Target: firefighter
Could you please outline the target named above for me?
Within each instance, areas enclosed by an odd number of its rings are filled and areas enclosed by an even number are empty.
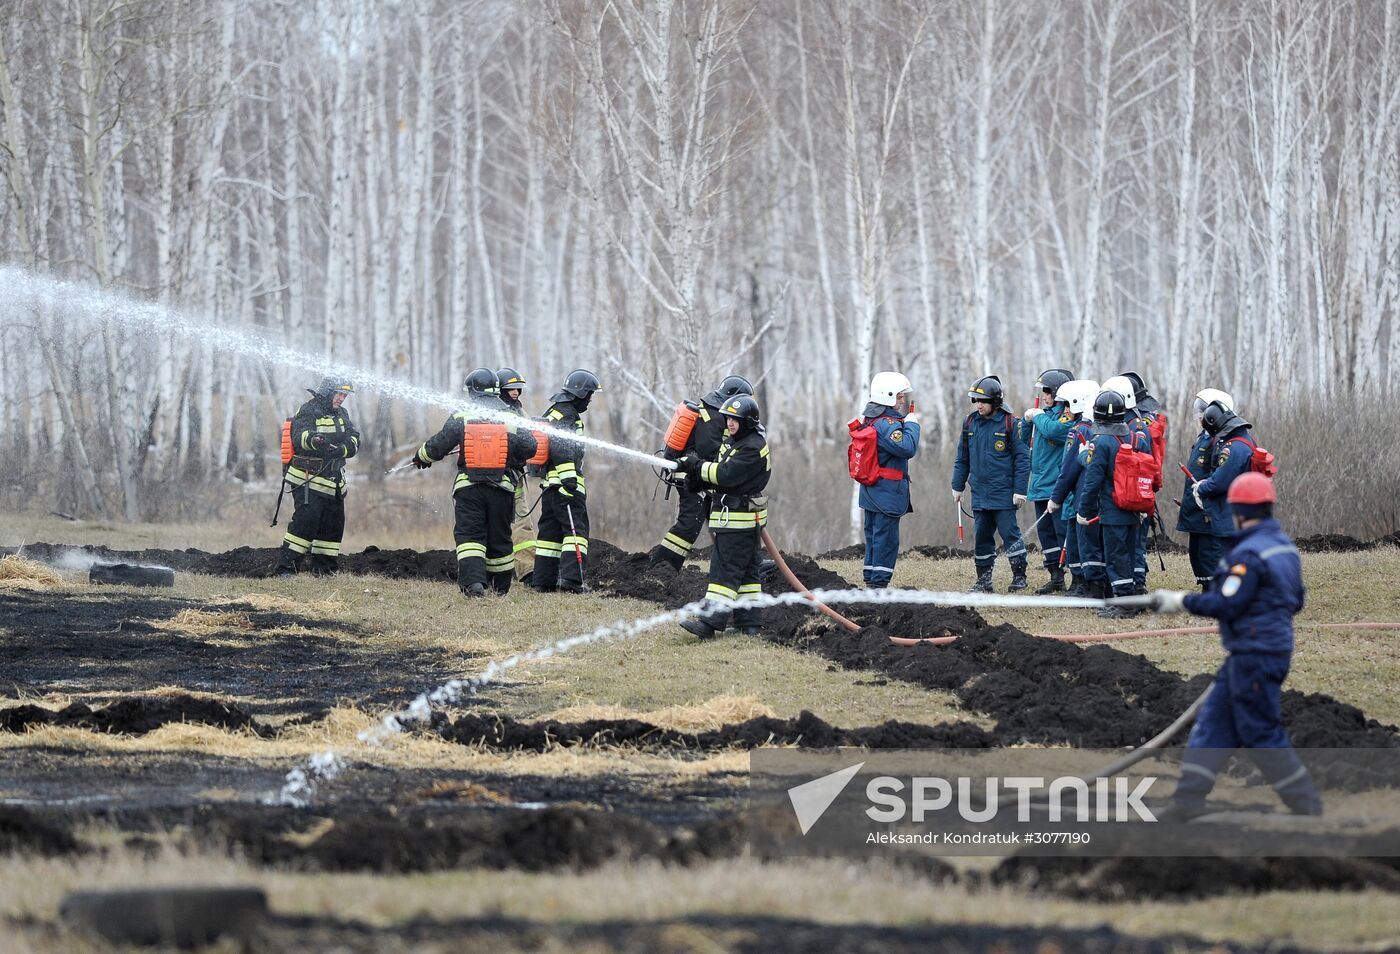
[[[1234,525],[1227,501],[1228,490],[1234,480],[1249,469],[1254,446],[1249,435],[1251,425],[1217,398],[1208,403],[1201,415],[1202,428],[1210,437],[1208,454],[1209,476],[1192,482],[1189,491],[1192,501],[1209,519],[1209,524],[1219,533]],[[1216,567],[1205,567],[1209,572],[1214,573]],[[1223,547],[1223,541],[1216,541],[1216,547]]]
[[[1121,376],[1129,380],[1134,387],[1135,410],[1148,429],[1154,454],[1158,467],[1158,480],[1156,489],[1160,490],[1163,485],[1162,466],[1167,445],[1169,419],[1161,404],[1149,391],[1141,374],[1135,371],[1126,371]],[[1154,514],[1148,515],[1142,527],[1135,567],[1135,592],[1141,594],[1147,592],[1146,579],[1149,567],[1147,556],[1147,536],[1155,527],[1165,536],[1166,530],[1159,512],[1154,510]]]
[[[1273,481],[1259,473],[1246,473],[1233,480],[1225,496],[1236,532],[1207,592],[1191,593],[1158,590],[1134,601],[1159,613],[1189,612],[1218,619],[1223,647],[1228,654],[1199,713],[1182,756],[1182,773],[1170,808],[1159,817],[1183,820],[1205,812],[1205,799],[1235,748],[1244,748],[1293,814],[1321,815],[1322,803],[1311,777],[1293,749],[1280,713],[1281,687],[1289,672],[1294,644],[1293,617],[1304,607],[1305,595],[1300,554],[1273,514],[1277,496]]]
[[[551,397],[551,405],[542,419],[552,427],[542,483],[541,509],[535,543],[535,565],[530,584],[539,592],[582,592],[588,548],[589,523],[584,475],[582,469],[584,451],[582,443],[566,439],[569,433],[584,434],[585,427],[582,416],[588,409],[593,394],[602,389],[598,379],[591,371],[578,369],[569,373],[561,389]]]
[[[753,396],[752,384],[742,376],[730,375],[697,403],[686,402],[686,417],[693,417],[693,425],[682,441],[678,420],[667,431],[667,443],[661,454],[673,462],[691,450],[704,460],[714,460],[726,431],[726,419],[719,410],[730,399],[740,395]],[[683,474],[680,479],[673,481],[678,497],[677,519],[651,554],[650,564],[666,564],[679,571],[692,549],[708,515],[710,503],[710,491],[693,480],[686,481]]]
[[[960,507],[965,488],[971,483],[974,524],[976,581],[970,592],[992,592],[992,575],[996,554],[994,533],[1000,533],[1013,576],[1009,592],[1027,589],[1027,553],[1016,518],[1016,511],[1026,500],[1030,471],[1029,450],[1018,435],[1015,416],[1003,407],[1003,389],[998,376],[987,376],[978,380],[967,392],[975,410],[964,421],[952,475],[952,496]]]
[[[1036,527],[1044,565],[1049,575],[1048,582],[1036,590],[1037,594],[1045,595],[1066,590],[1061,556],[1068,534],[1064,515],[1049,509],[1049,502],[1064,461],[1066,440],[1076,420],[1065,401],[1061,401],[1058,395],[1061,388],[1074,379],[1074,374],[1064,369],[1048,369],[1039,374],[1036,385],[1041,397],[1034,406],[1025,410],[1024,417],[1029,435],[1031,474],[1027,496],[1034,506],[1037,518]]]
[[[875,429],[878,478],[873,485],[860,485],[858,503],[863,513],[865,552],[863,579],[868,588],[881,588],[889,586],[899,553],[899,522],[904,515],[913,512],[908,473],[909,461],[917,454],[920,435],[919,417],[913,406],[911,381],[902,373],[887,371],[874,374],[870,384],[869,400],[862,413],[862,423]]]
[[[767,501],[764,492],[770,477],[771,461],[757,403],[748,395],[737,395],[720,407],[727,431],[714,460],[706,460],[691,450],[676,461],[680,471],[697,477],[703,486],[713,489],[709,525],[714,540],[706,598],[709,609],[699,617],[682,621],[680,626],[700,638],[712,637],[732,622],[743,635],[758,635],[761,625],[761,610],[743,605],[761,595],[761,530],[767,520]]]
[[[1114,596],[1132,596],[1134,581],[1133,570],[1137,529],[1140,524],[1140,514],[1119,507],[1114,498],[1114,476],[1115,462],[1120,448],[1128,446],[1150,454],[1150,438],[1144,432],[1131,429],[1125,422],[1126,398],[1117,391],[1105,389],[1096,397],[1093,409],[1094,429],[1076,503],[1077,511],[1076,522],[1083,526],[1097,518],[1102,538],[1102,556],[1106,567],[1108,584]],[[1117,619],[1135,616],[1138,611],[1122,606],[1105,606],[1099,613],[1100,617]]]
[[[513,565],[510,528],[514,508],[516,476],[535,450],[535,439],[529,429],[502,421],[508,407],[497,395],[497,374],[486,367],[470,371],[463,384],[469,406],[451,415],[438,433],[423,443],[413,461],[417,468],[426,469],[455,450],[458,458],[458,471],[453,490],[455,516],[454,535],[458,565],[458,584],[464,596],[484,596],[488,588],[502,595],[510,589]]]
[[[1084,597],[1099,593],[1105,572],[1101,554],[1101,536],[1097,525],[1083,526],[1073,519],[1076,515],[1076,492],[1082,477],[1093,433],[1092,405],[1100,390],[1097,382],[1085,379],[1072,381],[1062,386],[1056,397],[1066,404],[1074,422],[1066,437],[1060,473],[1045,508],[1055,514],[1062,512],[1066,527],[1064,562],[1072,577],[1067,596]]]
[[[1123,396],[1125,403],[1124,422],[1135,435],[1135,442],[1139,436],[1146,440],[1150,448],[1152,443],[1151,423],[1137,406],[1137,388],[1132,378],[1125,375],[1118,375],[1108,379],[1102,387],[1116,392]],[[1133,553],[1133,593],[1139,595],[1146,593],[1146,578],[1148,570],[1147,551],[1148,536],[1151,530],[1150,515],[1140,515],[1134,530],[1132,539]]]
[[[284,483],[291,488],[295,509],[284,538],[275,572],[277,577],[290,577],[298,573],[303,555],[312,554],[308,570],[319,575],[336,573],[345,524],[344,498],[347,491],[344,473],[345,461],[357,455],[360,437],[342,404],[355,389],[342,378],[325,376],[311,393],[312,397],[298,410],[291,423],[292,457],[285,470]]]
[[[511,532],[515,580],[523,581],[533,572],[534,556],[534,529],[527,500],[527,484],[525,467],[511,474],[516,488]],[[515,415],[526,417],[522,399],[527,382],[523,374],[511,367],[502,367],[496,371],[498,396]]]
[[[1210,477],[1215,461],[1210,452],[1215,436],[1205,429],[1202,418],[1207,406],[1213,402],[1219,403],[1225,410],[1234,411],[1233,397],[1226,392],[1210,387],[1198,392],[1193,402],[1193,415],[1197,419],[1200,430],[1191,450],[1186,466],[1190,474],[1185,479],[1176,529],[1188,533],[1188,553],[1197,584],[1203,592],[1207,590],[1220,560],[1225,554],[1226,541],[1232,532],[1233,523],[1219,524],[1196,500],[1192,486]]]

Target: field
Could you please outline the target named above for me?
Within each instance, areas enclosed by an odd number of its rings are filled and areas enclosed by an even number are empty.
[[[179,548],[226,549],[220,527],[100,527],[14,514],[6,536],[56,545],[25,548],[58,574],[0,569],[0,884],[0,948],[39,952],[107,950],[57,917],[68,891],[122,885],[260,885],[274,913],[251,949],[586,951],[1013,951],[1377,950],[1400,945],[1395,912],[1400,870],[1381,862],[1220,865],[1209,859],[1115,859],[1080,869],[1046,864],[1028,879],[987,858],[915,869],[895,862],[766,857],[747,848],[741,819],[751,750],[762,744],[1041,745],[1124,749],[1160,729],[1196,695],[1221,658],[1214,636],[1158,637],[1087,648],[1023,634],[1096,633],[1202,622],[1146,618],[1112,625],[1083,610],[858,609],[849,614],[872,628],[848,635],[799,609],[775,611],[761,640],[731,636],[700,643],[674,625],[523,664],[422,726],[372,746],[356,738],[426,689],[480,672],[490,660],[696,599],[704,589],[698,564],[671,578],[641,573],[640,556],[595,544],[589,595],[570,597],[520,591],[467,604],[448,580],[445,554],[369,554],[345,560],[358,575],[267,580],[270,553],[190,554]],[[1309,552],[1304,565],[1310,589],[1286,709],[1295,741],[1313,747],[1395,746],[1400,714],[1395,632],[1318,630],[1316,622],[1395,621],[1400,604],[1400,550],[1388,545],[1358,552]],[[90,586],[80,571],[83,544],[135,551],[178,571],[173,590]],[[268,803],[290,770],[331,749],[349,764],[302,808]],[[905,557],[897,585],[961,591],[972,581],[969,560]],[[794,558],[794,568],[812,586],[860,580],[859,560]],[[1168,553],[1152,584],[1184,589],[1190,580],[1184,555]],[[952,646],[891,647],[878,630],[907,635],[963,634]]]

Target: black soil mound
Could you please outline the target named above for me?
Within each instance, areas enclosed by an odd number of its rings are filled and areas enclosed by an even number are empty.
[[[55,826],[18,807],[0,806],[0,855],[16,853],[32,853],[51,857],[78,854],[85,850],[69,831]]]
[[[186,609],[203,608],[198,601],[108,591],[77,598],[22,592],[0,593],[0,614],[7,630],[0,642],[0,668],[15,693],[37,696],[60,691],[80,696],[88,692],[139,694],[164,685],[191,691],[271,701],[246,704],[253,714],[319,712],[341,700],[367,704],[402,704],[412,699],[423,685],[435,685],[460,672],[460,662],[430,649],[367,647],[312,632],[275,633],[276,629],[324,630],[342,625],[285,613],[246,610],[255,631],[237,630],[192,633],[156,628],[147,620],[167,620]],[[401,684],[385,686],[385,673],[395,673]]]
[[[22,732],[31,727],[47,725],[85,729],[98,732],[143,735],[169,723],[195,723],[230,729],[247,728],[264,735],[269,732],[255,723],[251,714],[243,708],[213,700],[182,695],[155,697],[139,697],[120,699],[94,710],[84,703],[76,702],[56,711],[29,705],[0,709],[0,731]]]
[[[1080,900],[1108,901],[1161,899],[1176,900],[1279,891],[1356,891],[1368,889],[1400,891],[1400,873],[1386,860],[1337,857],[1262,858],[1120,857],[1101,858],[1015,856],[1004,861],[990,874],[993,884],[1028,888]]]
[[[544,751],[554,746],[593,745],[618,745],[702,752],[736,748],[751,749],[766,745],[794,745],[806,748],[857,746],[880,749],[923,748],[983,749],[994,743],[990,734],[969,722],[931,726],[890,720],[877,726],[848,729],[835,728],[806,710],[794,719],[760,717],[698,733],[665,729],[641,720],[591,720],[574,723],[550,721],[528,723],[501,716],[465,715],[442,729],[442,735],[451,741],[506,750]]]

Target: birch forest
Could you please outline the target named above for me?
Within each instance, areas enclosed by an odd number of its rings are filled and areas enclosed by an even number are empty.
[[[0,2],[0,261],[163,304],[211,325],[241,327],[291,347],[447,391],[479,364],[522,368],[533,413],[572,367],[594,369],[606,385],[590,416],[594,434],[652,451],[675,403],[735,371],[755,380],[774,449],[775,487],[835,515],[809,542],[846,542],[845,420],[860,408],[871,372],[898,368],[915,381],[927,442],[915,499],[940,498],[968,384],[985,372],[1002,375],[1013,407],[1026,407],[1040,369],[1061,365],[1098,379],[1136,367],[1179,422],[1199,387],[1230,389],[1245,410],[1296,399],[1395,400],[1400,372],[1400,3],[1395,0],[875,0],[5,0]],[[25,307],[0,287],[0,479],[49,507],[128,520],[159,517],[162,498],[276,481],[278,425],[314,382],[293,368],[264,366],[173,336],[146,337]],[[396,453],[437,429],[443,415],[359,394],[353,409],[367,446],[357,474],[371,493]],[[611,466],[600,526],[649,484],[645,468]]]

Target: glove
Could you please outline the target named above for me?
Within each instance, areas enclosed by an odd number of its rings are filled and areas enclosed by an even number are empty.
[[[689,474],[698,473],[700,469],[702,461],[698,454],[691,452],[683,455],[676,461],[678,470]]]
[[[412,460],[412,462],[415,468],[421,470],[426,470],[432,466],[432,462],[428,461],[424,461],[421,457],[415,455]]]
[[[952,496],[955,502],[960,504],[961,500],[963,496],[963,491],[954,489],[956,490],[952,490]]]
[[[331,443],[325,435],[317,434],[311,437],[309,442],[312,448],[319,451],[324,451]]]
[[[905,423],[918,425],[921,419],[918,413],[911,411],[905,415],[903,419]]]
[[[1155,590],[1147,596],[1150,601],[1147,607],[1158,613],[1179,613],[1185,611],[1184,604],[1185,593],[1180,591],[1160,590]]]
[[[1191,491],[1194,501],[1199,509],[1204,510],[1202,498],[1198,489],[1199,487],[1199,482],[1192,483]]]
[[[1037,416],[1044,413],[1043,409],[1036,407],[1030,407],[1024,413],[1024,419],[1028,422],[1032,421]]]
[[[1082,513],[1075,516],[1077,525],[1089,526],[1091,522],[1089,518],[1085,517]]]
[[[1062,505],[1052,499],[1047,502],[1046,508],[1049,513],[1053,514],[1059,511]]]
[[[694,494],[700,493],[705,489],[703,482],[697,473],[692,472],[685,475],[684,480],[684,489],[688,492]]]
[[[1013,503],[1016,508],[1019,508],[1028,501],[1025,494],[1013,494]]]
[[[560,487],[565,496],[576,496],[578,493],[578,483],[577,478],[573,476],[561,478]]]

